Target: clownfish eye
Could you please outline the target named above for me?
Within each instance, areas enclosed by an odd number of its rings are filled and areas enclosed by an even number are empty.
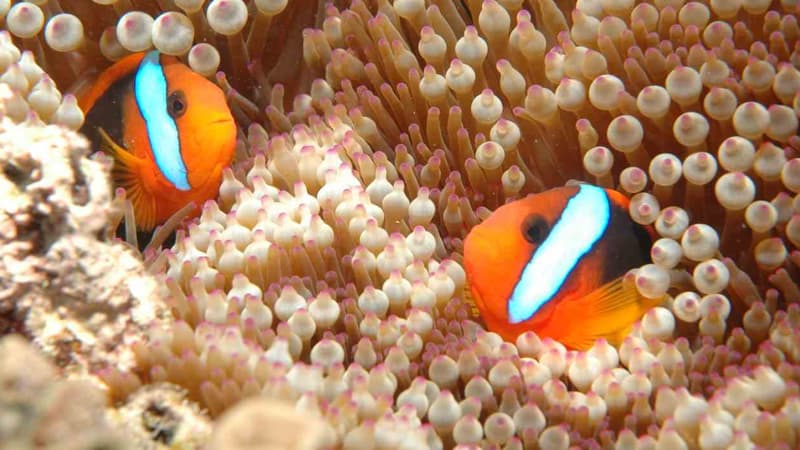
[[[182,91],[175,91],[169,95],[167,103],[167,109],[170,116],[174,119],[178,118],[184,114],[187,108],[187,104],[185,96]]]
[[[521,230],[524,238],[531,244],[541,244],[545,239],[550,231],[549,226],[544,217],[538,214],[532,214],[527,216],[523,222]]]

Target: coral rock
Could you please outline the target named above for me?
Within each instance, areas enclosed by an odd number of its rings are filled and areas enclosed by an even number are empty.
[[[118,450],[130,448],[110,425],[106,418],[105,394],[86,379],[57,379],[57,369],[18,335],[10,335],[0,339],[0,450],[54,449],[83,450],[102,448]]]
[[[0,209],[0,303],[1,325],[28,334],[60,366],[82,371],[111,366],[126,368],[133,364],[133,354],[122,343],[127,342],[152,321],[167,314],[167,308],[156,298],[156,284],[138,257],[123,244],[100,241],[106,231],[111,203],[108,166],[102,162],[88,159],[88,143],[82,136],[57,126],[35,127],[16,125],[5,119],[0,124],[0,163],[4,169],[0,177],[0,195],[4,200]]]
[[[215,429],[208,447],[211,450],[244,450],[254,448],[269,450],[308,450],[324,448],[326,440],[332,431],[319,420],[297,412],[293,406],[259,397],[245,400],[221,417]]]

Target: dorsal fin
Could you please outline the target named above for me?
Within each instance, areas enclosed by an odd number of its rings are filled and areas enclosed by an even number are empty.
[[[105,95],[108,90],[122,79],[131,76],[135,71],[145,54],[142,52],[129,55],[118,61],[102,72],[94,82],[90,84],[88,88],[82,92],[76,92],[79,107],[86,113],[93,108],[98,100]]]
[[[91,141],[95,150],[102,144],[102,139],[97,130],[101,128],[110,136],[113,142],[123,143],[123,116],[122,107],[124,96],[131,91],[134,75],[144,53],[136,53],[122,59],[102,72],[97,78],[82,89],[75,93],[78,99],[78,104],[86,116],[84,125],[81,130]]]

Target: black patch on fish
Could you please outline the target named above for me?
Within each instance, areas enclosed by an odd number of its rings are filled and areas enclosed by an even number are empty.
[[[103,128],[117,145],[125,147],[123,140],[124,129],[122,108],[124,97],[132,91],[136,70],[131,73],[115,81],[98,99],[86,115],[84,126],[79,130],[88,137],[92,144],[92,149],[97,150],[100,146],[101,139],[97,128]]]
[[[79,130],[91,140],[93,152],[100,148],[101,137],[97,129],[102,128],[116,144],[128,150],[123,140],[124,133],[123,114],[123,101],[126,95],[132,95],[136,69],[129,74],[122,77],[114,82],[98,99],[86,115],[84,126]],[[143,250],[151,240],[155,230],[148,231],[136,231],[139,250]],[[122,240],[126,238],[124,221],[117,229],[115,235]],[[165,242],[162,247],[167,248],[173,245],[175,241],[175,235],[173,232]]]
[[[609,199],[610,212],[609,223],[605,233],[597,244],[601,243],[605,246],[603,284],[624,275],[629,270],[651,262],[650,257],[650,251],[652,242],[650,235],[645,227],[633,221],[627,209],[622,207]]]

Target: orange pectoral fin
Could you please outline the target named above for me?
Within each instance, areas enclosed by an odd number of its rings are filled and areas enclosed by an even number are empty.
[[[570,301],[569,310],[581,311],[581,315],[589,318],[576,325],[576,333],[570,333],[562,339],[562,343],[578,350],[585,350],[591,347],[597,339],[604,338],[617,347],[629,332],[633,324],[649,309],[662,303],[663,299],[649,299],[641,296],[633,283],[619,277],[579,298]]]
[[[156,208],[152,196],[144,189],[142,181],[142,173],[148,161],[134,155],[114,142],[104,129],[98,127],[98,133],[101,139],[100,144],[101,150],[113,157],[114,161],[113,177],[116,184],[124,189],[134,208],[137,225],[140,229],[147,230],[152,229],[156,224]]]
[[[136,170],[143,162],[141,158],[137,157],[113,141],[113,140],[103,128],[98,128],[98,132],[101,138],[100,145],[102,151],[112,156],[118,165],[117,168],[123,168],[128,172],[135,172]]]

